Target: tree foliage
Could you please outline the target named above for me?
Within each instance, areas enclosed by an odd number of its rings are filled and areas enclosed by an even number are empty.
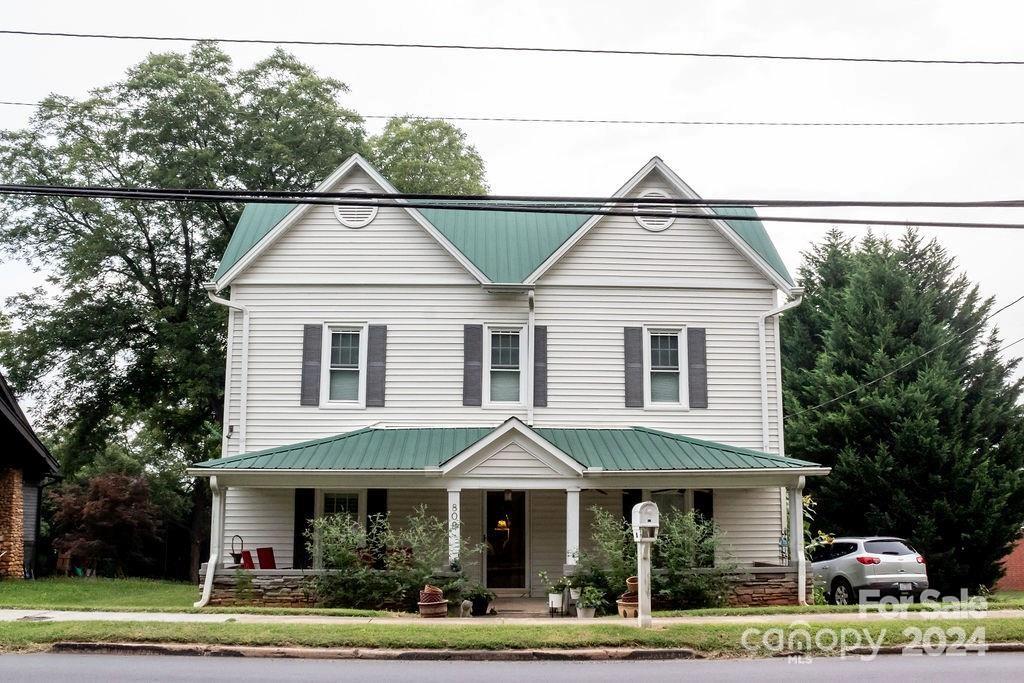
[[[932,585],[947,591],[993,584],[1001,572],[998,563],[1017,537],[1024,518],[1024,412],[1020,404],[1022,380],[1012,378],[1018,361],[1000,359],[998,330],[986,331],[994,302],[983,298],[937,241],[926,242],[910,229],[897,243],[870,235],[858,244],[834,230],[807,253],[799,277],[806,290],[804,304],[783,318],[783,345],[787,454],[833,467],[832,473],[818,483],[818,527],[841,534],[892,534],[908,537],[927,558]],[[853,390],[852,394],[818,409],[804,410]],[[939,347],[918,360],[914,359],[933,347]],[[864,382],[876,383],[855,391]]]
[[[120,576],[144,573],[145,568],[154,564],[152,552],[157,546],[160,529],[160,511],[151,499],[149,486],[145,478],[112,473],[106,473],[90,478],[87,482],[66,484],[56,491],[53,498],[54,510],[53,520],[56,534],[54,545],[60,551],[69,553],[73,561],[94,568],[99,572]]]
[[[399,191],[409,193],[483,194],[487,192],[484,163],[474,147],[467,143],[465,133],[444,120],[400,117],[390,119],[381,133],[369,139],[371,160],[385,177],[389,178]]]

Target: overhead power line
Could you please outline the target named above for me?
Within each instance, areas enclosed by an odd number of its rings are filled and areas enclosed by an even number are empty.
[[[229,203],[302,204],[338,206],[394,207],[403,208],[597,216],[652,217],[688,219],[717,219],[732,222],[762,222],[894,226],[948,228],[1024,230],[1024,223],[866,219],[830,217],[781,216],[750,216],[722,214],[710,207],[704,212],[689,213],[648,208],[621,209],[601,206],[551,205],[556,203],[458,201],[441,199],[423,200],[354,198],[310,197],[298,192],[271,196],[262,193],[192,189],[84,189],[71,187],[6,184],[0,186],[0,195],[10,195],[154,201]]]
[[[798,411],[785,416],[785,420],[810,412],[815,411],[851,396],[867,388],[875,385],[909,367],[924,358],[954,342],[960,340],[969,333],[977,329],[992,319],[993,317],[1024,300],[1024,294],[1011,302],[994,311],[977,323],[967,328],[958,334],[938,344],[915,356],[888,372],[874,379],[859,385],[850,390],[832,398],[807,408]],[[1023,338],[999,348],[1001,352],[1024,340]]]
[[[492,45],[456,43],[415,43],[375,41],[351,41],[296,39],[275,39],[197,36],[174,36],[141,34],[84,33],[3,29],[0,34],[38,37],[173,42],[196,42],[205,41],[234,44],[312,46],[358,48],[388,48],[463,51],[484,51],[499,52],[660,57],[829,62],[935,65],[1014,66],[1024,65],[1024,60],[994,59],[913,58],[848,56],[796,55],[757,53],[580,48],[576,47]]]
[[[608,118],[600,119],[561,117],[493,116],[447,114],[406,114],[353,114],[361,118],[379,120],[402,118],[440,120],[452,122],[474,122],[589,125],[627,125],[705,127],[721,126],[728,127],[855,127],[864,128],[907,127],[964,127],[1017,126],[1024,125],[1024,120],[925,121],[788,121],[648,119]],[[41,107],[43,103],[20,101],[0,101],[1,106]],[[142,111],[136,108],[104,106],[103,110]]]
[[[629,125],[703,127],[723,126],[728,127],[842,127],[876,128],[895,127],[964,127],[1017,126],[1024,125],[1024,120],[925,121],[788,121],[649,119],[608,118],[598,119],[562,117],[488,116],[449,114],[354,114],[353,117],[378,120],[401,118],[440,120],[452,122],[475,122],[592,125]],[[1,106],[41,107],[43,102],[9,101],[0,101]],[[102,110],[143,111],[137,108],[102,106]]]
[[[540,195],[452,194],[345,191],[335,192],[206,188],[160,188],[128,186],[10,184],[1,187],[20,190],[62,190],[107,193],[112,192],[182,193],[213,194],[248,198],[254,197],[365,199],[418,200],[466,202],[493,202],[497,201],[526,202],[565,205],[625,204],[684,206],[796,207],[885,207],[904,208],[911,207],[934,208],[1024,208],[1024,199],[949,201],[905,200],[827,200],[769,199],[641,197]]]

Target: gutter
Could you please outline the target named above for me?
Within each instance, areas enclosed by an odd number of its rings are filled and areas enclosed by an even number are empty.
[[[248,351],[250,334],[250,312],[247,306],[216,296],[216,283],[204,283],[203,286],[212,302],[241,312],[242,316],[241,384],[240,391],[239,436],[239,453],[246,453],[246,446],[247,404],[248,372],[249,355]],[[231,358],[229,353],[226,362],[226,377],[224,417],[225,424],[229,418],[230,398],[229,384],[231,377]],[[229,437],[226,428],[222,440],[222,457],[227,456],[227,441]],[[230,348],[230,337],[228,343]]]
[[[224,504],[223,493],[220,487],[216,476],[210,476],[210,485],[212,494],[211,519],[210,556],[207,565],[207,569],[201,598],[192,605],[196,608],[201,608],[207,605],[211,597],[216,568],[220,561],[222,552],[224,511]]]
[[[762,438],[762,451],[769,452],[769,430],[768,381],[766,335],[766,320],[798,306],[802,301],[804,289],[798,287],[791,290],[794,298],[784,304],[771,309],[759,315],[758,320],[758,329],[760,364]],[[782,398],[780,390],[777,398],[781,405]],[[781,378],[781,367],[776,367],[777,372]],[[780,428],[780,453],[782,452],[781,433]],[[781,344],[781,339],[776,339],[777,346]]]
[[[535,341],[535,291],[531,289],[527,291],[528,301],[527,347],[527,385],[526,394],[527,415],[526,424],[532,428],[534,421],[534,385],[535,379],[534,375]]]

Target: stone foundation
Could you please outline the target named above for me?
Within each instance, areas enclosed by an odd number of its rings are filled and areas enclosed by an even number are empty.
[[[753,607],[798,604],[797,570],[786,567],[752,567],[743,569],[733,577],[727,601],[729,606],[746,606]],[[806,602],[812,602],[812,576],[808,568],[806,583]]]
[[[316,604],[311,581],[316,577],[316,571],[296,570],[248,570],[220,569],[215,576],[209,605],[249,605],[287,607],[308,607]],[[200,582],[200,590],[205,577],[201,573]]]
[[[24,511],[22,470],[13,468],[0,469],[0,578],[24,578]]]

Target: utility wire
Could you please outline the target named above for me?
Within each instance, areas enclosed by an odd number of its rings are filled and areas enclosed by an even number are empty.
[[[874,379],[859,385],[844,393],[815,405],[785,416],[786,420],[825,407],[859,392],[864,389],[874,385],[894,375],[933,353],[956,341],[960,340],[967,334],[975,330],[989,321],[995,316],[1018,303],[1024,299],[1024,294],[1010,303],[1003,306],[990,314],[974,325],[969,327],[958,334],[908,360],[892,370]],[[1023,338],[998,349],[1000,352],[1024,340]]]
[[[937,208],[1024,208],[1024,199],[951,201],[881,200],[813,200],[643,197],[526,195],[460,194],[404,193],[351,191],[333,192],[204,188],[159,188],[128,186],[12,184],[0,187],[30,190],[60,190],[98,192],[197,193],[244,197],[258,197],[368,199],[419,200],[463,202],[527,202],[564,205],[623,204],[685,206],[798,207],[914,207]]]
[[[536,117],[456,115],[448,114],[353,114],[352,118],[377,119],[383,120],[404,117],[408,118],[438,120],[453,122],[477,122],[555,124],[680,126],[773,127],[860,127],[864,128],[885,127],[964,127],[1015,126],[1024,125],[1024,120],[929,121],[768,121],[746,120],[680,120],[658,119],[603,119]],[[1,106],[41,107],[43,102],[0,101]],[[141,111],[142,109],[110,106],[101,106],[102,110]]]
[[[0,185],[0,195],[10,195],[159,201],[221,203],[300,204],[339,206],[388,207],[446,210],[482,211],[516,213],[692,219],[717,219],[726,221],[895,226],[940,228],[991,229],[1024,230],[1024,223],[863,219],[828,217],[757,216],[728,215],[714,212],[710,206],[706,212],[689,213],[643,209],[609,209],[601,207],[579,208],[575,206],[558,206],[523,203],[474,203],[451,201],[424,201],[327,198],[304,197],[299,193],[283,196],[266,196],[222,193],[217,191],[152,189],[139,191],[111,190],[85,190],[13,185]]]
[[[478,44],[414,43],[371,41],[345,41],[179,36],[39,31],[4,29],[0,34],[39,37],[172,42],[198,42],[203,41],[236,44],[350,47],[357,48],[393,48],[462,51],[480,51],[634,56],[795,61],[900,64],[943,65],[1024,66],[1024,60],[1001,60],[979,59],[866,57],[849,56],[789,55],[778,54],[618,49],[578,48],[570,47],[493,45]]]

